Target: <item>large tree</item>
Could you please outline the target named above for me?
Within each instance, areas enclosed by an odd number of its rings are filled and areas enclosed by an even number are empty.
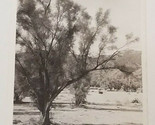
[[[112,54],[109,56],[104,56],[104,55],[108,48],[115,49],[114,43],[116,40],[115,31],[116,33],[116,28],[109,23],[109,10],[103,13],[101,9],[96,13],[96,19],[95,17],[96,27],[91,24],[92,17],[86,12],[86,10],[79,5],[69,0],[20,0],[17,15],[17,34],[16,43],[19,44],[18,48],[22,48],[16,54],[16,63],[21,67],[15,69],[20,71],[30,88],[38,108],[41,113],[41,117],[42,125],[50,125],[49,112],[54,99],[68,86],[75,83],[85,77],[91,72],[97,70],[105,70],[112,69],[117,67],[113,65],[110,65],[110,61],[114,59],[117,55],[122,47],[118,49]],[[99,40],[99,46],[98,53],[93,59],[91,56],[91,49],[93,45],[98,43]],[[133,41],[138,40],[136,38],[128,36],[126,45]],[[79,51],[75,51],[75,46],[77,42],[79,45]]]

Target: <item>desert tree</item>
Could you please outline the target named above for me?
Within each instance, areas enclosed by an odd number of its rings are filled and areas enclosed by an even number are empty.
[[[74,91],[75,99],[75,105],[77,106],[81,106],[86,103],[86,97],[88,93],[88,91],[90,87],[91,78],[90,75],[85,76],[87,77],[81,79],[74,83],[72,87],[73,87]]]
[[[53,102],[56,97],[68,86],[75,83],[85,77],[91,72],[97,70],[107,70],[117,68],[116,66],[110,64],[110,61],[114,59],[123,47],[117,49],[113,44],[116,40],[115,31],[116,33],[116,28],[110,24],[109,17],[109,10],[103,13],[101,9],[97,12],[95,21],[97,26],[92,26],[91,23],[92,18],[86,11],[86,10],[79,5],[69,0],[57,0],[53,1],[49,0],[20,0],[19,3],[17,15],[17,24],[16,43],[20,46],[20,50],[16,54],[16,63],[21,67],[15,70],[20,70],[27,84],[28,84],[37,107],[41,113],[41,125],[50,125],[49,112]],[[91,56],[91,50],[92,46],[97,42],[95,41],[100,41],[99,46],[98,53],[93,59]],[[105,52],[108,48],[111,49],[116,49],[110,56],[104,56]],[[77,41],[79,44],[79,50],[77,53],[75,50],[75,44]],[[126,45],[133,41],[138,40],[133,37],[128,40]]]

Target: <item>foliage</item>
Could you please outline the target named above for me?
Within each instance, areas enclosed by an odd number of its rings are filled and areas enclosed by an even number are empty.
[[[90,87],[90,78],[91,80],[90,76],[86,76],[86,77],[76,82],[79,82],[74,84],[73,83],[73,87],[75,92],[75,102],[76,106],[81,106],[81,105],[86,103],[86,98],[88,91]]]
[[[14,93],[14,103],[21,103],[23,98],[27,95],[29,94],[29,87],[27,83],[26,82],[26,78],[22,75],[21,74],[20,69],[19,71],[19,66],[20,65],[16,64],[15,77]]]

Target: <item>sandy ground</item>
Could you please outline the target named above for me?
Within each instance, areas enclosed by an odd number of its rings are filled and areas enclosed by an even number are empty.
[[[51,109],[52,121],[61,125],[142,125],[143,121],[142,116],[143,118],[142,106],[141,101],[142,103],[142,93],[136,93],[116,92],[103,92],[103,94],[99,94],[97,90],[92,90],[88,93],[87,100],[88,104],[84,107],[82,108],[78,108],[76,107],[71,103],[74,102],[74,96],[67,90],[65,90],[65,91],[61,93],[55,101],[55,103],[54,108]],[[40,114],[38,110],[30,104],[23,104],[21,105],[15,105],[14,108],[14,123],[17,122],[19,123],[15,125],[33,125],[29,122],[35,120],[39,120],[39,114]],[[137,100],[140,102],[138,103],[132,103],[133,100]],[[25,98],[25,102],[27,99],[29,98]]]

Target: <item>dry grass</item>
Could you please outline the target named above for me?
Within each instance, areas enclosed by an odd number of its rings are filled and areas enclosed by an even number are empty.
[[[51,113],[50,114],[52,118],[51,120],[59,125],[142,125],[143,119],[142,120],[143,115],[142,110],[142,95],[141,93],[137,93],[115,92],[103,92],[103,94],[99,94],[97,90],[90,91],[87,97],[88,104],[86,105],[82,108],[75,107],[72,103],[74,101],[73,97],[74,96],[70,94],[70,92],[66,90],[61,94],[59,96],[55,101],[55,107],[51,109]],[[14,125],[17,123],[16,125],[38,125],[40,124],[36,122],[39,121],[39,114],[40,114],[38,110],[30,104],[22,104],[18,105],[14,105]],[[134,99],[138,99],[139,103],[132,103]]]

